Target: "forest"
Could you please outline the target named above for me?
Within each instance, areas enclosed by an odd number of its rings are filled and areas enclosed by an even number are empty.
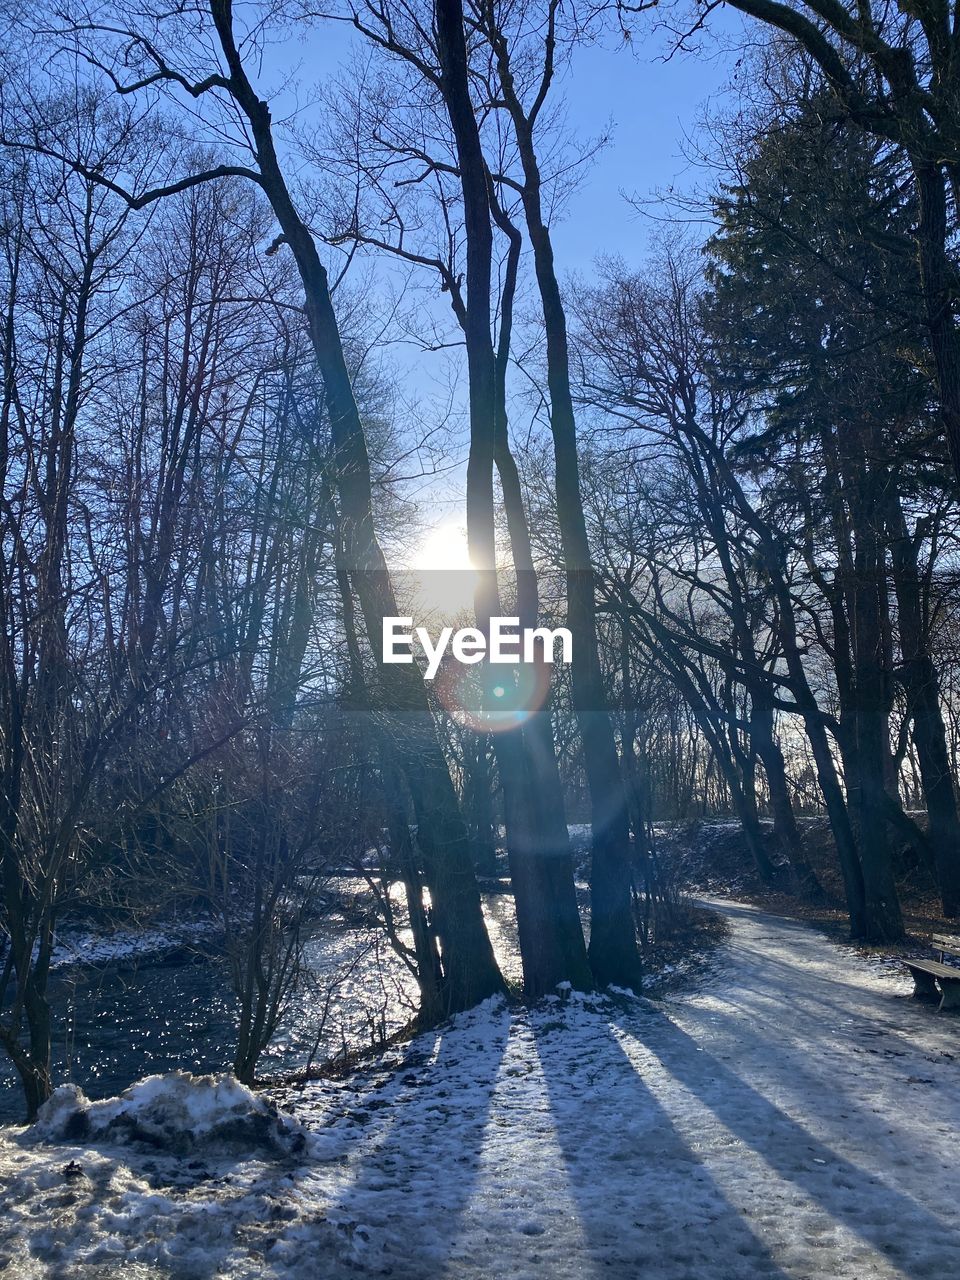
[[[0,441],[0,1025],[7,1118],[50,1123],[68,1088],[120,1092],[147,1068],[85,1066],[78,1019],[93,1017],[117,943],[217,977],[218,1040],[159,1066],[229,1072],[236,1088],[332,1078],[496,1007],[513,1019],[658,993],[669,958],[718,947],[696,895],[739,897],[830,929],[835,955],[909,958],[960,926],[960,259],[960,9],[943,1],[703,0],[636,4],[533,0],[257,0],[90,0],[0,9],[0,348],[3,378]],[[594,172],[625,131],[642,151],[655,124],[638,113],[597,138],[577,129],[581,104],[606,92],[577,68],[596,49],[639,83],[651,62],[724,79],[681,147],[694,176],[648,196],[643,172],[622,173],[633,252],[611,251],[589,223]],[[448,653],[385,661],[385,620],[474,628],[482,645],[506,616],[523,628],[568,628],[570,661],[460,664]],[[678,1256],[649,1275],[948,1276],[960,1260],[960,1240],[933,1235],[941,1262],[884,1270],[850,1252],[823,1271],[794,1270],[779,1252],[709,1272]],[[911,1016],[927,1062],[947,1072],[950,1019],[879,998],[883,1020]],[[427,1260],[410,1276],[506,1274]],[[592,245],[589,270],[564,260],[574,230]],[[122,1026],[147,1025],[131,977]],[[247,1275],[234,1259],[221,1270],[161,1269],[155,1275]],[[595,1051],[578,1022],[567,1053]],[[530,1275],[570,1277],[556,1256]],[[603,1275],[639,1275],[619,1254]],[[905,1218],[880,1196],[876,1222]],[[317,1275],[301,1258],[275,1274]]]

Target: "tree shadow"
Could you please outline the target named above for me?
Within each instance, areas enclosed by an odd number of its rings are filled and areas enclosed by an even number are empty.
[[[909,1107],[901,1111],[875,1095],[890,1088],[891,1058],[904,1060],[898,1077],[906,1083],[913,1071],[951,1062],[956,1052],[953,1026],[911,998],[906,982],[900,991],[891,990],[892,972],[878,969],[866,981],[861,959],[809,925],[777,917],[769,920],[758,910],[723,903],[722,914],[744,920],[752,931],[738,930],[723,971],[703,985],[703,1001],[680,1004],[683,1024],[699,1039],[701,1032],[710,1038],[715,1056],[743,1060],[755,1053],[755,1079],[768,1084],[780,1100],[792,1093],[801,1106],[828,1081],[831,1096],[845,1098],[845,1108],[878,1143],[895,1129],[908,1139],[916,1134],[915,1111],[937,1106],[936,1092],[911,1095]],[[845,1139],[850,1131],[840,1107],[817,1113],[821,1126],[836,1127]],[[763,945],[770,938],[782,949],[786,933],[792,951],[778,954]]]
[[[620,1015],[614,1023],[621,1035],[636,1046],[662,1074],[662,1086],[668,1096],[678,1085],[695,1107],[702,1108],[705,1124],[719,1123],[758,1169],[757,1159],[782,1184],[776,1191],[789,1193],[800,1210],[803,1199],[821,1215],[856,1238],[865,1246],[897,1266],[913,1268],[906,1274],[939,1277],[960,1272],[960,1227],[948,1225],[905,1189],[899,1189],[843,1155],[789,1115],[700,1044],[662,1011]],[[821,1078],[820,1092],[810,1095],[809,1106],[819,1121],[821,1097],[830,1086]],[[787,1055],[780,1061],[785,1084],[794,1067]],[[762,1048],[776,1061],[776,1047],[767,1042]],[[863,1112],[852,1120],[851,1129],[860,1121],[871,1121]]]
[[[685,1280],[701,1276],[716,1280],[746,1280],[747,1276],[787,1280],[787,1274],[743,1213],[726,1195],[697,1144],[684,1137],[625,1052],[604,1013],[588,1014],[589,1035],[579,1023],[572,1029],[565,1015],[555,1021],[533,1016],[537,1048],[569,1191],[582,1226],[584,1275],[624,1278],[645,1275],[661,1280]],[[574,1033],[585,1037],[582,1052],[573,1060],[567,1038]],[[590,1097],[602,1098],[604,1107],[591,1122]],[[611,1108],[619,1118],[614,1128],[609,1125]]]
[[[475,1193],[493,1096],[510,1033],[511,1013],[506,1005],[496,1014],[461,1015],[454,1026],[436,1031],[432,1051],[425,1051],[422,1036],[410,1048],[415,1055],[398,1069],[391,1081],[371,1096],[366,1090],[356,1110],[339,1121],[332,1130],[351,1148],[349,1181],[328,1200],[324,1215],[332,1231],[334,1251],[346,1266],[375,1273],[425,1278],[445,1274],[459,1234],[461,1221]],[[312,1178],[308,1169],[300,1185]]]

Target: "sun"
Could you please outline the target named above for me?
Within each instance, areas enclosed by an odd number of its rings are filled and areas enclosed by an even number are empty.
[[[466,529],[462,523],[447,521],[428,529],[410,555],[409,568],[404,574],[413,611],[424,622],[432,620],[448,623],[466,617],[473,618],[477,574],[470,559]]]
[[[412,568],[419,573],[434,571],[474,573],[474,567],[470,559],[466,528],[462,525],[452,521],[436,526],[428,531],[415,552],[412,561]]]

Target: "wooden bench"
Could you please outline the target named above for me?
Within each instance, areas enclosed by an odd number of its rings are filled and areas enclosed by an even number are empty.
[[[950,955],[960,959],[960,938],[941,935],[932,935],[932,944],[939,950],[939,960],[943,963],[945,955]]]
[[[914,996],[918,999],[939,1001],[939,1009],[943,1011],[960,1009],[960,969],[937,961],[918,959],[904,959],[903,962],[912,974],[915,984]]]

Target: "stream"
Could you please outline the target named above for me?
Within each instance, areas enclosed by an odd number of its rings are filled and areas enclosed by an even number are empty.
[[[140,963],[70,966],[53,971],[49,984],[54,1026],[53,1067],[55,1084],[76,1083],[91,1099],[113,1096],[143,1076],[181,1069],[200,1074],[230,1069],[235,1045],[236,1005],[225,961],[198,951],[188,963],[169,964],[146,957]],[[276,1036],[260,1060],[259,1074],[265,1076],[294,1071],[349,1050],[362,1049],[402,1028],[416,1010],[416,982],[381,934],[352,925],[338,914],[320,922],[304,946],[304,976]],[[513,900],[510,894],[485,894],[482,906],[500,965],[510,981],[520,977]],[[0,1123],[22,1120],[23,1103],[17,1074],[5,1054],[0,1059]]]

